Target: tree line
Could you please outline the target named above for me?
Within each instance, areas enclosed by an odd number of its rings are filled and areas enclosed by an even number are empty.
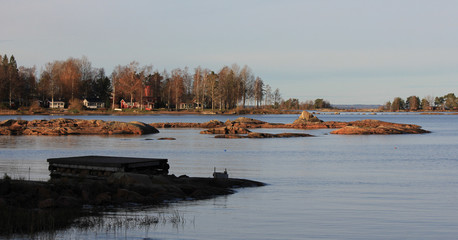
[[[121,98],[130,103],[141,102],[146,97],[153,101],[156,108],[178,109],[180,103],[188,103],[198,107],[224,110],[250,106],[263,107],[267,106],[278,107],[283,103],[279,88],[274,90],[258,76],[246,65],[242,67],[236,64],[222,67],[219,71],[198,67],[190,71],[189,67],[161,71],[154,69],[152,65],[142,65],[134,61],[129,64],[116,66],[111,74],[107,75],[103,68],[95,68],[86,57],[52,61],[45,64],[38,75],[36,68],[18,67],[14,56],[3,55],[0,67],[0,97],[3,107],[11,107],[30,106],[35,100],[43,103],[47,101],[63,101],[67,103],[85,98],[96,99],[106,103],[106,106],[117,107]]]
[[[409,96],[405,100],[400,97],[396,97],[391,101],[386,102],[383,108],[384,110],[395,111],[407,110],[411,111],[424,110],[454,110],[458,109],[458,99],[454,93],[448,93],[447,95],[434,97],[432,96],[427,96],[421,99],[417,96]]]
[[[22,66],[18,68],[16,60],[13,55],[9,59],[6,54],[1,58],[0,67],[0,98],[2,102],[1,104],[6,106],[11,107],[19,105],[29,105],[31,102],[37,86],[37,80],[35,74],[36,70],[35,67],[29,68]]]
[[[290,99],[283,101],[281,101],[280,107],[281,109],[302,110],[311,110],[329,108],[333,108],[330,102],[324,99],[320,98],[318,98],[314,100],[307,100],[303,102],[300,102],[299,99],[295,98],[290,98]]]

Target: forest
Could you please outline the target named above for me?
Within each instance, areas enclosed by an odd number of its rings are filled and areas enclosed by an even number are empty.
[[[62,60],[56,60],[45,64],[39,71],[34,67],[19,66],[14,56],[3,55],[0,62],[0,109],[14,109],[38,104],[42,107],[49,107],[49,102],[58,101],[64,102],[66,107],[86,99],[103,102],[105,107],[109,109],[119,108],[122,99],[129,108],[178,110],[183,108],[194,109],[228,110],[238,108],[311,109],[332,108],[331,102],[321,98],[300,102],[297,98],[283,99],[278,88],[274,90],[259,77],[254,74],[251,68],[246,65],[242,67],[237,64],[223,67],[217,71],[206,68],[198,67],[191,70],[187,67],[161,71],[154,69],[152,65],[140,65],[136,60],[129,64],[115,66],[111,74],[107,75],[104,69],[93,67],[91,62],[85,57]],[[458,99],[453,92],[439,97],[427,96],[421,99],[417,95],[409,96],[405,100],[399,97],[385,103],[381,109],[387,111],[448,110],[458,109]]]
[[[391,101],[386,102],[382,109],[389,111],[400,111],[405,110],[410,111],[427,110],[425,111],[434,110],[458,110],[458,99],[454,93],[448,93],[447,95],[434,97],[429,95],[421,99],[417,96],[413,95],[406,98],[406,101],[400,97],[396,97]]]
[[[274,90],[258,76],[246,65],[242,67],[236,64],[222,67],[219,71],[210,70],[199,66],[192,71],[188,68],[176,68],[170,71],[154,69],[152,65],[140,65],[136,60],[127,65],[121,65],[115,66],[113,72],[108,76],[103,68],[95,68],[86,57],[52,61],[45,64],[38,75],[36,67],[18,67],[17,62],[12,54],[10,58],[4,54],[0,66],[0,98],[2,102],[2,108],[15,108],[23,106],[29,106],[36,101],[43,105],[51,101],[63,101],[68,105],[73,102],[85,99],[95,99],[105,103],[106,108],[117,108],[122,99],[132,107],[144,108],[148,102],[155,108],[178,109],[181,103],[196,108],[218,109],[222,110],[243,107],[269,107],[280,108],[283,102],[278,88]]]

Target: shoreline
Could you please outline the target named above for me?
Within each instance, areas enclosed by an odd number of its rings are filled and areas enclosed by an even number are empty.
[[[387,122],[371,119],[348,122],[330,121],[323,121],[319,119],[311,113],[303,111],[299,117],[292,123],[271,123],[245,117],[240,117],[232,121],[228,120],[225,123],[218,120],[213,120],[203,123],[162,122],[146,124],[142,122],[134,121],[129,122],[94,120],[73,119],[67,118],[60,118],[48,120],[17,120],[11,119],[0,121],[0,135],[106,135],[129,134],[140,135],[160,132],[156,128],[208,128],[200,134],[219,134],[214,137],[228,137],[235,134],[241,137],[255,138],[292,137],[307,137],[311,135],[305,134],[278,134],[274,135],[270,134],[258,134],[252,133],[247,129],[264,128],[276,128],[299,129],[309,130],[312,129],[339,129],[336,131],[332,131],[331,134],[359,135],[366,134],[410,134],[429,133],[429,131],[424,130],[419,126],[412,124],[403,124]]]
[[[51,179],[47,181],[32,181],[12,179],[6,175],[0,180],[0,236],[11,236],[17,234],[23,234],[28,235],[43,232],[51,232],[70,227],[76,219],[85,216],[101,215],[106,210],[119,208],[165,206],[169,203],[176,202],[209,199],[219,196],[234,194],[237,188],[259,187],[267,185],[261,182],[244,179],[230,178],[224,179],[195,177],[168,175],[149,175],[126,173],[120,173],[114,177],[103,180],[94,180],[82,178],[67,178]]]
[[[315,114],[332,114],[351,113],[382,114],[386,113],[393,114],[415,114],[448,115],[454,115],[458,114],[458,110],[438,110],[404,111],[386,111],[378,109],[323,109],[301,110],[290,110],[268,109],[240,109],[216,111],[207,110],[203,111],[181,110],[176,111],[160,110],[147,111],[143,110],[111,111],[113,110],[84,110],[76,112],[68,109],[56,111],[50,111],[46,109],[44,109],[35,112],[26,110],[0,110],[0,116],[10,115],[39,116],[87,116],[96,115],[119,116],[153,115],[233,115],[247,115],[280,114],[299,114],[303,111],[313,112]]]

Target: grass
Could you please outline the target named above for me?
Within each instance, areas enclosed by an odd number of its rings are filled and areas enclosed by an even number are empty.
[[[39,232],[52,232],[69,227],[73,222],[76,219],[80,217],[84,214],[80,210],[68,209],[38,210],[33,210],[15,207],[2,207],[0,210],[0,235],[9,236],[18,234],[21,235],[28,235],[30,236]]]
[[[30,211],[29,209],[13,208],[8,207],[6,208],[0,208],[0,236],[11,238],[22,236],[27,236],[30,238],[43,238],[43,236],[54,236],[58,230],[68,230],[72,228],[78,231],[107,232],[119,233],[123,231],[139,229],[149,229],[158,225],[162,225],[171,224],[175,228],[183,226],[188,222],[183,214],[181,214],[176,210],[169,214],[160,213],[156,215],[139,215],[126,213],[126,215],[118,214],[111,215],[94,212],[83,212],[79,210],[59,209]],[[195,223],[193,218],[190,223]]]
[[[187,222],[184,216],[176,210],[169,214],[160,213],[156,215],[140,215],[128,213],[124,215],[118,213],[113,215],[107,215],[89,216],[80,218],[74,222],[73,227],[79,230],[95,232],[112,232],[118,234],[123,231],[139,229],[143,229],[147,230],[160,224],[161,225],[172,224],[173,228],[178,228],[180,226],[184,226]],[[190,223],[194,223],[194,218]]]

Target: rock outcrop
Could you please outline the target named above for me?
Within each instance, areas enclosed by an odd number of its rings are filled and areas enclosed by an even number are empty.
[[[226,122],[222,122],[218,120],[212,120],[208,122],[202,123],[189,123],[177,122],[155,123],[148,124],[156,128],[220,128],[226,126],[230,126],[242,128],[278,128],[285,127],[285,124],[277,123],[270,123],[254,119],[244,117],[240,117],[235,120],[231,121],[232,120],[227,120]]]
[[[240,138],[283,138],[302,137],[312,137],[313,135],[302,133],[286,133],[274,134],[266,133],[252,132],[246,135],[230,134],[226,134],[216,135],[215,138],[231,138],[235,139]]]
[[[411,124],[404,124],[392,123],[376,120],[363,120],[359,121],[350,122],[346,127],[332,131],[331,134],[356,135],[381,134],[379,135],[392,134],[414,134],[429,133],[429,131],[423,130],[420,126]]]
[[[240,127],[230,126],[226,126],[224,127],[216,128],[212,128],[199,132],[202,134],[247,134],[251,132],[248,129]]]
[[[222,127],[226,125],[222,122],[218,120],[211,120],[211,121],[203,123],[196,123],[176,122],[168,123],[170,122],[164,123],[150,123],[149,125],[154,127],[157,128],[213,128]]]
[[[102,135],[125,134],[139,134],[137,135],[145,134],[158,133],[159,131],[155,128],[147,124],[140,122],[129,122],[129,123],[114,121],[91,120],[71,119],[58,118],[60,119],[44,120],[34,120],[30,121],[22,120],[7,120],[0,122],[0,135],[55,135],[53,136],[62,135]]]
[[[329,121],[325,122],[320,120],[308,112],[304,111],[298,119],[291,124],[273,123],[269,123],[251,118],[241,117],[233,121],[222,122],[217,120],[213,120],[205,123],[155,123],[147,124],[140,122],[129,122],[129,123],[113,121],[69,119],[35,120],[30,121],[22,120],[7,120],[0,122],[0,135],[102,135],[125,134],[142,134],[159,133],[156,127],[165,128],[209,128],[199,133],[204,134],[214,134],[227,135],[250,134],[252,128],[284,128],[307,129],[339,129],[330,133],[334,134],[406,134],[429,133],[418,125],[389,123],[377,120],[364,120],[352,122],[341,122]],[[250,137],[265,138],[271,137],[269,134],[259,135],[259,133],[252,133]],[[236,138],[249,137],[248,136],[225,136],[225,138]],[[219,138],[223,136],[216,136]]]
[[[319,123],[323,122],[323,121],[317,118],[317,117],[310,113],[306,111],[303,111],[299,118],[294,121],[293,124],[300,125],[298,124],[303,124],[314,123],[319,122]]]
[[[287,124],[288,127],[298,129],[323,129],[330,128],[328,129],[336,128],[340,128],[344,127],[348,125],[348,123],[344,122],[339,122],[331,121],[325,122],[319,119],[315,116],[307,111],[303,111],[299,118],[295,120],[292,124]]]

